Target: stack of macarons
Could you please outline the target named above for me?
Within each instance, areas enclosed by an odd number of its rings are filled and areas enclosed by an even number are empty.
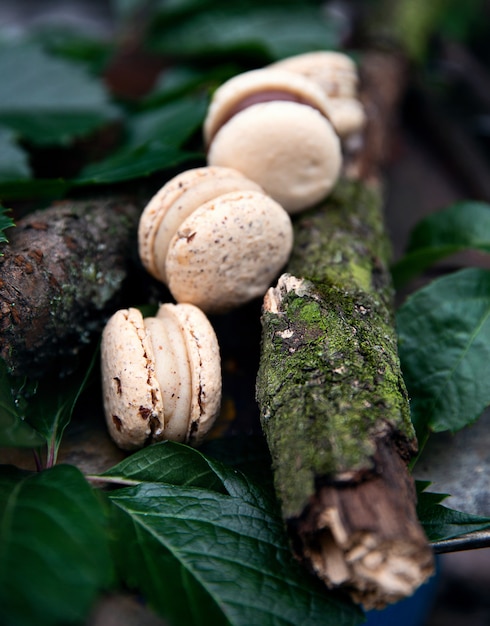
[[[291,220],[287,212],[256,183],[233,168],[214,166],[208,166],[185,171],[173,178],[156,193],[141,215],[138,234],[140,258],[145,268],[156,278],[166,284],[176,301],[192,303],[207,313],[221,313],[236,307],[256,297],[263,295],[277,274],[287,261],[292,248],[293,236]]]
[[[317,51],[286,58],[274,63],[273,67],[299,74],[311,80],[323,91],[329,102],[329,118],[336,132],[344,142],[361,131],[365,123],[365,112],[359,97],[359,76],[356,65],[352,59],[343,53],[332,51]]]
[[[156,316],[144,318],[139,309],[133,308],[118,310],[108,321],[103,331],[101,347],[101,368],[104,412],[109,433],[117,445],[123,449],[132,450],[163,440],[169,440],[198,444],[211,428],[219,412],[221,399],[221,366],[218,342],[212,326],[202,311],[193,305],[167,303],[160,306]]]
[[[155,318],[143,318],[137,309],[118,310],[109,321],[102,335],[102,372],[104,404],[109,433],[120,447],[132,449],[165,438],[197,444],[209,430],[219,412],[221,392],[219,347],[207,314],[224,312],[263,295],[287,261],[294,243],[291,216],[322,201],[334,187],[341,173],[343,140],[361,131],[365,116],[357,96],[357,71],[349,56],[334,52],[317,52],[288,58],[262,69],[243,72],[224,83],[213,94],[203,128],[208,166],[188,170],[171,179],[153,196],[140,217],[138,243],[141,262],[150,274],[167,285],[177,304],[163,304]]]

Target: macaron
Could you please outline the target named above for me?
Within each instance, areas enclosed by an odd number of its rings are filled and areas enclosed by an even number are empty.
[[[358,95],[359,76],[356,64],[348,55],[335,51],[314,51],[285,58],[270,65],[269,68],[285,70],[304,77],[318,85],[329,100],[329,113],[330,119],[336,131],[343,140],[362,129],[366,120],[365,112]]]
[[[315,82],[329,98],[356,98],[358,94],[358,88],[359,80],[357,67],[353,59],[344,53],[336,51],[319,50],[287,57],[275,62],[268,67],[285,70],[299,74]]]
[[[221,167],[207,167],[188,170],[178,175],[161,188],[151,200],[141,215],[138,232],[139,252],[142,263],[154,277],[166,284],[176,301],[194,304],[207,313],[219,313],[227,311],[263,294],[288,260],[292,247],[293,235],[290,217],[279,204],[263,192],[259,185],[233,169]]]
[[[208,149],[207,158],[209,166],[222,166],[236,169],[258,184],[290,214],[299,212],[315,204],[327,196],[336,183],[341,172],[342,160],[340,141],[330,121],[330,102],[318,85],[303,76],[285,70],[265,68],[239,74],[220,86],[213,95],[203,127],[204,137]]]
[[[102,334],[101,349],[102,390],[105,415],[109,433],[118,446],[126,450],[137,449],[157,441],[172,440],[196,445],[201,442],[212,426],[220,410],[221,396],[221,366],[218,342],[212,326],[203,312],[193,305],[167,303],[160,307],[156,316],[144,318],[137,308],[122,309],[114,313],[107,323]]]
[[[234,169],[222,167],[201,167],[187,170],[177,175],[167,182],[151,199],[145,208],[140,218],[138,230],[138,245],[140,258],[147,271],[162,282],[166,282],[166,262],[170,241],[186,218],[196,209],[207,201],[212,200],[223,193],[246,190],[262,191],[259,185],[250,180]]]

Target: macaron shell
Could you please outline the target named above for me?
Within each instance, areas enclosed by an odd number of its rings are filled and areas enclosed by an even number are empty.
[[[177,302],[187,302],[197,306],[207,313],[223,312],[264,294],[268,287],[288,259],[292,248],[293,235],[291,221],[288,215],[277,202],[259,191],[227,193],[199,207],[183,224],[172,240],[167,259],[168,286]]]
[[[182,442],[186,440],[188,430],[192,391],[190,365],[188,359],[187,348],[179,325],[173,316],[161,311],[158,317],[148,317],[144,319],[145,326],[150,333],[155,360],[155,370],[161,392],[165,419],[164,438],[168,440]]]
[[[130,450],[140,448],[150,441],[156,441],[163,438],[164,419],[162,398],[155,371],[152,345],[139,310],[131,308],[117,311],[108,321],[102,334],[101,349],[101,359],[103,402],[108,429],[111,436],[119,447]]]
[[[210,179],[214,181],[223,180],[231,181],[236,180],[238,186],[244,179],[244,175],[229,168],[213,167],[202,167],[187,170],[179,174],[167,182],[151,199],[141,214],[138,229],[138,243],[140,259],[147,270],[156,278],[161,280],[158,264],[154,254],[155,246],[155,240],[159,232],[162,221],[166,219],[167,223],[175,222],[180,223],[186,215],[179,215],[179,200],[188,191],[200,183],[206,184]],[[171,208],[174,216],[170,219],[166,216]],[[219,185],[214,183],[218,194]]]
[[[253,70],[236,75],[221,85],[213,94],[203,126],[203,130],[205,142],[209,146],[213,138],[240,102],[254,94],[282,91],[294,95],[307,102],[314,108],[318,109],[325,117],[329,118],[329,100],[318,85],[301,75],[280,69],[268,68]]]
[[[364,108],[362,104],[359,100],[351,98],[336,98],[331,100],[331,121],[336,131],[341,138],[345,138],[353,134],[362,130],[366,122],[366,116]]]
[[[200,206],[206,202],[214,199],[220,195],[233,191],[248,190],[262,191],[258,184],[248,179],[242,174],[229,168],[213,167],[207,176],[201,176],[188,184],[185,190],[165,211],[154,239],[153,260],[159,279],[166,283],[167,279],[166,266],[169,245],[171,240],[185,219],[189,216]]]
[[[192,392],[190,417],[187,438],[188,443],[192,445],[198,445],[209,431],[219,413],[221,404],[222,385],[221,364],[219,346],[213,327],[204,313],[198,308],[190,304],[163,304],[158,315],[173,315],[180,327],[186,344],[190,367]]]
[[[277,101],[253,105],[237,114],[220,128],[215,136],[208,152],[209,165],[233,167],[256,182],[289,213],[296,213],[315,204],[327,196],[338,180],[342,164],[342,158],[340,141],[331,124],[316,109],[292,102]]]
[[[345,54],[335,51],[315,51],[285,58],[270,65],[269,68],[285,70],[300,74],[316,83],[328,97],[334,97],[353,98],[357,96],[358,78],[357,68],[353,60]]]

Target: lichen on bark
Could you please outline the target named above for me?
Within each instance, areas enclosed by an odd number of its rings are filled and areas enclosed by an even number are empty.
[[[396,337],[393,322],[392,291],[389,269],[390,247],[385,235],[380,190],[354,181],[343,181],[329,201],[298,218],[295,224],[295,245],[287,271],[266,297],[262,317],[262,355],[257,380],[257,397],[261,412],[261,419],[273,460],[276,487],[286,518],[299,515],[319,482],[326,481],[360,480],[365,473],[373,470],[378,438],[393,437],[403,456],[409,456],[415,445],[414,432],[410,421],[408,399],[399,364]]]
[[[100,331],[108,316],[120,302],[123,286],[132,271],[138,219],[142,209],[142,200],[134,198],[96,198],[87,200],[66,200],[33,212],[18,221],[10,236],[10,242],[2,248],[0,259],[0,330],[3,340],[0,346],[0,355],[12,373],[38,378],[51,370],[67,371],[76,364],[77,355]]]

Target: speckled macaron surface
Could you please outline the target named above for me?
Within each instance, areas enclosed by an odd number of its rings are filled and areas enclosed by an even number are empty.
[[[155,317],[144,318],[139,310],[133,308],[117,311],[109,320],[103,332],[101,346],[101,366],[104,409],[109,433],[118,446],[124,449],[137,449],[154,442],[166,439],[194,444],[202,440],[216,419],[221,403],[221,367],[218,342],[211,324],[202,311],[190,304],[176,305],[168,303],[161,306]]]
[[[191,395],[186,441],[192,445],[197,445],[203,440],[213,425],[220,410],[222,387],[221,364],[218,341],[213,328],[208,319],[199,308],[193,305],[183,303],[178,305],[166,304],[160,307],[157,317],[163,319],[171,314],[180,328],[187,351],[191,377],[190,383]]]
[[[242,173],[227,167],[202,167],[187,170],[179,174],[166,183],[153,197],[145,208],[140,218],[138,232],[138,242],[140,258],[146,269],[158,280],[166,282],[166,258],[170,241],[182,222],[197,208],[202,204],[224,193],[242,190],[253,190],[260,191],[259,185],[245,177]]]
[[[171,241],[167,261],[168,286],[177,302],[190,302],[208,313],[223,312],[264,294],[289,257],[292,248],[293,234],[290,217],[279,204],[261,192],[249,191],[227,193],[202,205],[185,220]]]
[[[110,318],[103,331],[101,346],[101,359],[103,402],[109,433],[116,443],[123,449],[136,449],[142,447],[149,441],[156,441],[163,438],[164,421],[162,396],[155,369],[155,361],[151,341],[144,324],[143,318],[139,310],[131,308],[118,311]]]

